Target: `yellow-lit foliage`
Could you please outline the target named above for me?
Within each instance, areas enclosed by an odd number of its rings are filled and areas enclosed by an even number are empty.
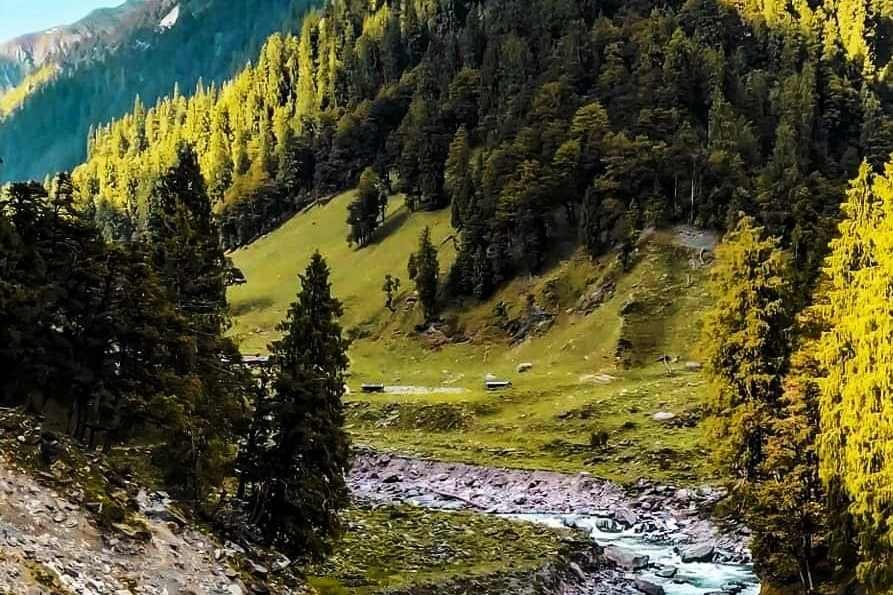
[[[788,349],[786,334],[791,322],[788,303],[790,295],[790,274],[788,257],[781,251],[778,238],[770,237],[748,217],[743,217],[717,250],[717,261],[711,273],[711,293],[715,303],[704,319],[702,345],[708,376],[713,386],[712,397],[708,404],[721,462],[733,476],[748,481],[755,479],[765,458],[765,448],[771,425],[781,409],[782,380],[786,369]]]
[[[860,563],[858,569],[859,578],[874,592],[887,592],[893,584],[893,416],[893,165],[888,164],[883,175],[874,174],[864,163],[852,184],[843,208],[845,216],[826,265],[828,288],[823,297],[822,312],[829,330],[823,335],[818,356],[827,374],[821,381],[822,434],[820,439],[821,477],[831,491],[840,490],[845,494],[857,531]]]

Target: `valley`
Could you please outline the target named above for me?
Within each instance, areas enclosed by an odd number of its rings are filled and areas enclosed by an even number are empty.
[[[0,595],[888,595],[893,587],[893,194],[893,9],[889,0],[134,0],[97,11],[97,0],[70,0],[64,14],[0,0],[6,39],[0,50]]]

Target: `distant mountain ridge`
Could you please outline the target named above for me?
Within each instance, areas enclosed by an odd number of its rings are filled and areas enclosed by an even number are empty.
[[[54,27],[43,31],[26,34],[0,44],[0,95],[10,91],[19,85],[31,74],[40,69],[50,65],[57,67],[76,64],[97,57],[129,39],[136,31],[154,26],[177,6],[180,0],[130,0],[117,7],[97,9],[73,24]]]
[[[28,35],[0,44],[0,157],[6,162],[0,169],[0,180],[41,179],[48,174],[71,168],[86,158],[86,139],[91,128],[130,112],[138,98],[148,105],[177,87],[191,93],[200,80],[209,85],[226,81],[257,56],[262,44],[272,33],[299,27],[303,13],[323,0],[130,0],[118,7],[96,10],[76,23]]]

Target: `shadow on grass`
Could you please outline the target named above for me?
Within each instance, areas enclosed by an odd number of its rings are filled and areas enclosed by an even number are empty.
[[[244,315],[254,311],[266,309],[272,307],[274,304],[273,300],[269,298],[264,297],[245,300],[230,306],[230,315],[235,317]]]
[[[410,211],[403,205],[399,210],[388,217],[375,233],[374,240],[369,245],[377,245],[394,233],[399,230],[402,225],[409,219]]]

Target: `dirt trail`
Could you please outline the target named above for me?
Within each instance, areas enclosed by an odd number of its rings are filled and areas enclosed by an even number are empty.
[[[0,594],[21,595],[61,593],[83,595],[237,595],[245,592],[234,571],[215,561],[215,546],[207,537],[196,531],[153,519],[145,519],[152,540],[143,541],[102,534],[79,504],[70,501],[58,493],[41,485],[0,457]]]

